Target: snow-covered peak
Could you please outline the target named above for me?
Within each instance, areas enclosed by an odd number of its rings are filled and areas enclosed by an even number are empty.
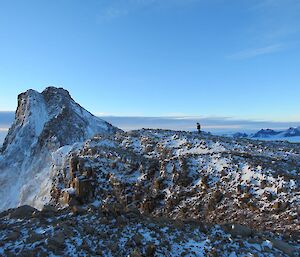
[[[62,88],[48,87],[41,93],[34,90],[30,89],[18,96],[18,106],[15,115],[15,119],[4,141],[0,157],[0,184],[3,185],[0,189],[0,210],[10,207],[14,207],[19,204],[27,203],[33,205],[37,202],[42,202],[40,198],[51,192],[45,190],[49,185],[50,175],[50,167],[52,164],[52,153],[62,147],[76,143],[82,142],[96,134],[105,135],[111,135],[121,130],[117,128],[93,115],[78,104],[73,100],[68,91]]]
[[[255,138],[260,138],[273,136],[278,134],[281,132],[277,132],[271,129],[262,129],[260,130],[252,136]]]
[[[44,100],[41,94],[33,90],[27,90],[26,92],[22,93],[18,96],[18,105],[15,116],[15,120],[12,125],[4,142],[2,150],[3,152],[7,150],[7,148],[22,144],[23,143],[29,146],[33,143],[33,139],[38,137],[42,131],[44,125],[48,118],[46,117],[48,116]]]
[[[38,141],[42,144],[51,137],[56,137],[60,146],[78,141],[83,141],[97,133],[115,133],[118,129],[88,112],[72,99],[68,91],[62,88],[48,87],[41,93],[34,90],[30,89],[18,96],[18,105],[14,121],[3,144],[2,152],[8,151],[8,147],[12,148],[12,145],[23,145],[29,147]]]
[[[283,136],[287,137],[300,136],[300,127],[295,128],[291,127],[290,128],[283,132],[282,133]]]

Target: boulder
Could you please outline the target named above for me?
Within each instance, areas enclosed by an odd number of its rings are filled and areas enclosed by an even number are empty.
[[[294,247],[283,241],[275,239],[269,239],[269,240],[275,248],[276,248],[289,256],[294,257],[298,256],[297,254],[298,250]]]
[[[54,233],[53,237],[48,239],[47,242],[47,244],[50,250],[54,252],[54,254],[60,254],[65,247],[65,236],[62,231],[58,231]]]
[[[209,211],[211,211],[215,210],[215,209],[217,205],[223,198],[223,193],[221,191],[217,190],[212,194],[212,195],[208,202],[208,206],[207,207]]]
[[[157,247],[153,244],[149,244],[146,246],[146,250],[145,253],[146,251],[146,256],[153,257],[155,256],[156,248]]]
[[[147,198],[149,199],[144,200],[144,202],[143,202],[141,207],[142,211],[146,214],[149,214],[154,210],[155,206],[154,200],[151,198]]]
[[[88,202],[93,196],[94,194],[94,187],[91,179],[86,178],[82,177],[79,177],[75,179],[75,193],[78,198],[84,203]]]
[[[74,197],[70,198],[70,199],[68,203],[70,207],[76,206],[80,204],[78,200]]]
[[[142,235],[138,233],[134,235],[133,238],[132,238],[135,243],[136,246],[140,247],[142,244],[142,240],[144,239]]]
[[[249,237],[253,235],[253,231],[249,228],[243,225],[237,224],[228,224],[223,226],[224,231],[230,234],[234,237],[239,237],[237,236],[244,237]]]
[[[9,215],[10,218],[18,219],[31,218],[33,213],[35,212],[39,212],[38,210],[28,205],[24,205],[14,209],[13,209]]]
[[[6,236],[5,241],[14,241],[18,239],[20,235],[20,232],[16,231],[14,231],[10,233]]]
[[[75,178],[76,177],[77,167],[79,161],[77,155],[76,157],[75,155],[71,157],[70,160],[69,167],[70,165],[70,172],[71,178]]]
[[[78,205],[73,205],[71,210],[74,215],[82,215],[86,213],[86,210],[82,207]]]

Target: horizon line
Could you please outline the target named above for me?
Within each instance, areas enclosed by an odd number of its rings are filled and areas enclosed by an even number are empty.
[[[122,115],[99,113],[93,113],[89,111],[92,114],[97,117],[101,117],[122,118],[158,118],[175,119],[182,120],[203,119],[219,119],[231,121],[241,121],[260,122],[281,123],[289,123],[287,122],[295,123],[299,122],[299,126],[300,124],[300,117],[297,119],[286,120],[278,119],[252,118],[250,117],[248,118],[244,118],[231,116],[207,115],[200,116],[194,115],[160,115],[162,116],[154,115]],[[17,111],[7,110],[0,110],[0,113],[14,113]]]

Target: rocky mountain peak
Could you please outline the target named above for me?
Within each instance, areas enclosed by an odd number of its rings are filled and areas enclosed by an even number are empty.
[[[0,190],[0,210],[20,204],[27,203],[37,206],[36,200],[40,201],[43,196],[50,193],[45,191],[48,187],[51,179],[49,174],[52,161],[52,154],[61,147],[68,146],[82,142],[96,134],[105,136],[115,134],[119,129],[93,115],[78,104],[73,100],[68,91],[62,88],[48,87],[41,93],[31,89],[18,95],[18,106],[15,115],[15,119],[7,134],[2,147],[0,157],[0,167],[1,173],[0,180],[0,184],[4,185]]]
[[[62,88],[48,87],[41,93],[31,89],[18,95],[18,105],[15,116],[15,120],[13,123],[3,144],[2,152],[6,151],[9,145],[12,145],[17,139],[19,146],[21,140],[28,148],[35,142],[45,143],[51,136],[57,138],[59,146],[73,143],[77,141],[82,141],[92,136],[97,133],[113,133],[119,130],[110,124],[96,117],[87,111],[74,101],[67,90]]]

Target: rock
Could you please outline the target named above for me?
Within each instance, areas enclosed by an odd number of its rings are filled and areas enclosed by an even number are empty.
[[[218,203],[223,199],[223,193],[221,191],[217,190],[216,190],[213,195],[214,200],[217,204]]]
[[[287,208],[288,204],[288,202],[278,202],[280,201],[276,202],[272,205],[273,210],[277,211],[278,212],[283,211]]]
[[[10,218],[19,219],[30,218],[34,212],[38,212],[38,210],[28,205],[24,205],[12,210],[12,211],[9,216]]]
[[[29,238],[26,240],[30,243],[34,243],[37,242],[41,240],[43,240],[43,236],[40,234],[38,234],[32,231],[29,235]]]
[[[70,160],[69,167],[70,165],[70,174],[72,179],[76,177],[77,166],[79,161],[77,155],[76,157],[75,155],[71,157]]]
[[[82,214],[86,213],[85,209],[82,207],[78,205],[76,205],[72,206],[72,210],[71,208],[73,214],[76,215],[84,215]]]
[[[143,255],[140,250],[139,248],[135,248],[131,253],[129,256],[132,257],[142,257]]]
[[[273,246],[283,252],[289,256],[293,257],[300,256],[296,254],[298,253],[299,255],[299,251],[294,247],[283,241],[275,239],[269,239]]]
[[[144,200],[144,202],[143,202],[141,207],[142,211],[146,214],[149,214],[153,211],[155,207],[154,200],[151,198],[147,198],[149,199]]]
[[[65,236],[69,238],[74,236],[75,232],[72,230],[71,226],[70,226],[66,224],[62,224],[61,226],[61,230],[62,229]]]
[[[243,225],[237,224],[228,224],[223,226],[224,231],[231,234],[234,237],[239,237],[237,236],[244,237],[249,237],[253,235],[253,231],[249,228]]]
[[[249,193],[245,193],[242,197],[239,198],[240,201],[245,204],[248,204],[252,197],[253,196]]]
[[[27,249],[23,250],[17,255],[20,257],[34,257],[38,256],[38,251],[37,249],[29,250],[25,250]]]
[[[143,238],[144,237],[140,234],[138,233],[134,235],[133,238],[132,238],[136,245],[137,246],[141,246]]]
[[[145,252],[146,256],[150,257],[154,257],[155,256],[156,246],[154,244],[150,244],[146,246],[146,250]]]
[[[21,234],[17,231],[15,231],[10,233],[6,236],[5,240],[8,241],[14,241],[18,239],[20,235]]]
[[[79,204],[78,200],[74,197],[72,197],[68,202],[68,203],[70,207],[76,206],[80,205]]]
[[[86,234],[87,234],[91,235],[95,233],[95,229],[91,226],[89,225],[85,225],[83,228]]]
[[[162,190],[164,186],[164,179],[160,177],[156,179],[155,179],[153,183],[153,188],[157,190]]]
[[[271,202],[276,199],[276,196],[271,193],[266,193],[266,197],[269,202]]]
[[[56,231],[58,232],[54,233],[54,237],[53,235],[55,241],[59,244],[64,244],[65,238],[65,236],[63,232],[61,231]]]
[[[55,253],[53,254],[61,253],[65,246],[65,236],[63,232],[61,231],[56,231],[58,232],[54,233],[53,237],[48,239],[47,241],[48,247]]]
[[[92,181],[90,178],[86,178],[82,177],[78,178],[78,177],[74,179],[75,184],[76,196],[84,203],[88,202],[94,195],[94,189]]]
[[[40,215],[44,217],[50,217],[54,216],[57,211],[57,210],[54,206],[50,205],[45,205],[42,210],[41,209]]]
[[[222,191],[216,190],[213,194],[209,200],[208,205],[208,209],[209,211],[213,211],[216,207],[219,202],[223,199],[223,193],[221,192]]]
[[[280,210],[281,206],[281,202],[275,202],[272,206],[273,209],[276,210]]]

